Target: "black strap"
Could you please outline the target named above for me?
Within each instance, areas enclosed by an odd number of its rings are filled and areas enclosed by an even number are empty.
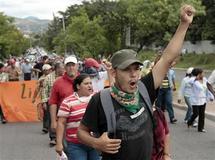
[[[153,115],[152,105],[151,100],[148,93],[147,89],[144,83],[140,81],[138,81],[138,88],[139,92],[146,104],[146,108],[147,106],[149,110],[151,115]]]
[[[107,127],[108,133],[113,133],[115,136],[116,128],[116,119],[115,115],[114,108],[112,100],[110,93],[110,89],[108,87],[107,89],[101,90],[100,93],[100,97],[102,105],[106,118],[107,123]]]

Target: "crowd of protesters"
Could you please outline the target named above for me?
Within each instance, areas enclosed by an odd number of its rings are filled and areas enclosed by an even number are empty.
[[[37,79],[37,85],[31,103],[35,103],[37,96],[40,96],[41,102],[37,106],[44,111],[42,119],[43,123],[42,130],[44,134],[49,133],[49,143],[51,147],[56,145],[56,152],[61,156],[65,151],[69,160],[96,160],[102,157],[104,160],[113,159],[133,159],[137,160],[141,159],[150,160],[170,160],[169,130],[165,116],[163,112],[165,109],[168,111],[170,123],[176,123],[177,119],[175,117],[172,105],[172,91],[176,90],[174,72],[171,68],[174,64],[175,60],[180,54],[183,41],[186,32],[193,18],[194,10],[192,6],[186,5],[181,9],[181,22],[175,34],[169,44],[152,66],[147,60],[147,67],[142,69],[142,77],[140,69],[142,64],[136,57],[136,52],[128,49],[120,50],[113,55],[110,61],[106,60],[96,60],[92,58],[87,58],[80,62],[75,56],[70,56],[63,58],[57,58],[52,60],[47,56],[42,56],[36,64],[31,64],[29,60],[24,58],[19,61],[14,58],[9,59],[6,64],[0,64],[0,69],[1,73],[0,80],[1,82],[25,80]],[[204,78],[202,69],[196,68],[187,70],[189,78],[183,80],[180,91],[180,99],[184,96],[185,101],[188,106],[188,110],[185,118],[188,128],[192,125],[197,116],[199,116],[198,129],[199,132],[207,132],[204,128],[204,118],[206,102],[214,99],[214,92],[208,86],[214,82],[214,76],[208,81]],[[100,91],[107,87],[113,104],[117,124],[115,137],[111,137],[107,132],[107,122],[100,98]],[[141,96],[139,89],[148,93],[151,105],[146,102],[146,97]],[[0,110],[2,122],[6,122],[3,112]],[[145,89],[139,88],[138,83],[145,85]],[[130,129],[130,125],[134,126],[134,130]],[[185,87],[190,87],[186,92]]]

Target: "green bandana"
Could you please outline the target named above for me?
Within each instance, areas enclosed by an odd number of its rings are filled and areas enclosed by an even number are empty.
[[[138,90],[134,93],[131,94],[127,93],[124,92],[119,90],[119,89],[114,86],[113,85],[110,89],[110,92],[113,98],[120,104],[124,107],[125,107],[126,110],[130,112],[135,113],[140,109],[139,100],[139,92]]]

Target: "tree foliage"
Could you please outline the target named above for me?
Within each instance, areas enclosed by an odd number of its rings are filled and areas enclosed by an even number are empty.
[[[132,25],[131,25],[135,39],[136,42],[140,44],[140,46],[139,51],[144,45],[147,46],[152,44],[163,45],[170,40],[171,36],[174,32],[179,22],[179,10],[183,3],[191,4],[198,10],[198,14],[202,14],[204,10],[204,9],[201,5],[201,1],[195,0],[189,0],[185,1],[179,0],[175,1],[169,0],[158,0],[154,1],[146,0],[130,0],[126,2],[129,3],[128,8],[128,16]]]
[[[60,33],[58,37],[56,37],[55,42],[56,44],[61,43],[61,47],[56,50],[62,50],[66,47],[67,51],[71,51],[77,54],[79,54],[79,56],[86,56],[88,55],[95,56],[99,54],[103,54],[107,49],[107,42],[108,42],[104,35],[104,30],[99,24],[101,20],[101,18],[100,17],[96,17],[92,20],[91,21],[83,8],[81,11],[80,9],[80,16],[71,17],[70,21],[72,22],[67,26],[66,32],[62,31],[61,34]]]
[[[205,5],[206,9],[206,15],[201,18],[205,20],[202,22],[205,22],[203,26],[201,27],[204,28],[202,34],[202,39],[205,40],[213,40],[214,43],[215,41],[215,34],[214,30],[215,26],[215,1],[213,0],[203,0],[203,5]]]
[[[49,48],[54,48],[59,52],[64,52],[66,47],[67,51],[78,53],[80,55],[85,56],[90,54],[95,57],[99,54],[107,54],[112,53],[121,48],[128,48],[125,43],[126,39],[127,29],[129,28],[131,32],[131,42],[137,46],[139,46],[138,51],[142,49],[143,46],[149,46],[152,44],[162,46],[166,44],[174,33],[179,22],[179,10],[182,4],[185,3],[191,4],[197,9],[197,15],[192,26],[190,28],[190,32],[187,37],[188,40],[196,41],[196,40],[208,38],[210,39],[214,38],[214,33],[212,29],[214,25],[213,21],[204,19],[209,14],[212,19],[214,13],[213,0],[206,0],[209,2],[198,0],[153,0],[155,1],[147,0],[118,0],[114,1],[106,0],[92,0],[83,2],[83,4],[69,6],[65,12],[60,12],[61,17],[64,17],[66,29],[62,31],[62,18],[54,19],[52,26],[58,26],[57,30],[52,30],[51,28],[47,31],[46,36],[52,37],[49,44]],[[205,5],[206,7],[206,13],[205,10]],[[204,2],[202,6],[202,1]]]
[[[0,13],[0,57],[1,59],[9,56],[10,55],[18,56],[19,55],[23,53],[28,46],[28,40],[22,36],[24,35],[12,24],[13,20],[13,19],[6,16],[2,13]]]

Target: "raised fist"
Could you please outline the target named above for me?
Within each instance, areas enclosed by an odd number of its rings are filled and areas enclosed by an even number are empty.
[[[183,5],[181,8],[180,15],[181,21],[182,23],[186,23],[191,24],[193,20],[193,18],[195,14],[195,10],[193,6],[189,5]]]

